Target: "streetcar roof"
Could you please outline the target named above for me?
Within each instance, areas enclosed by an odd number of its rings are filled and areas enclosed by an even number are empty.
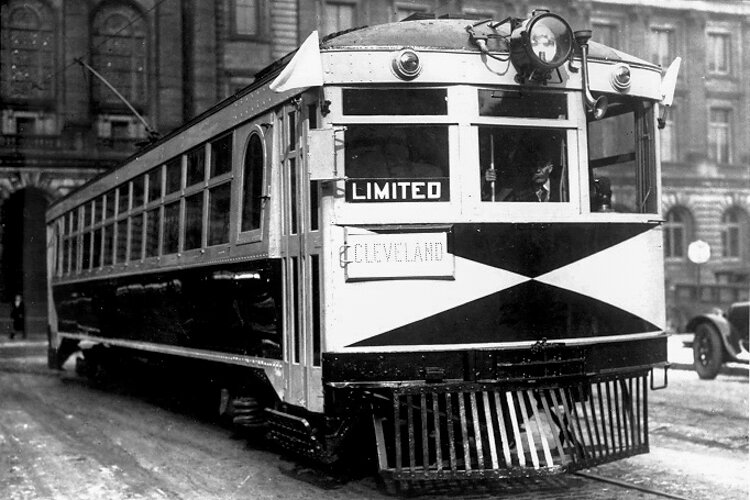
[[[510,35],[509,25],[505,23],[493,29],[489,26],[490,21],[478,21],[474,19],[424,19],[360,27],[330,35],[323,39],[320,48],[322,53],[351,52],[381,52],[408,47],[428,52],[432,51],[479,54],[479,49],[471,42],[466,28],[471,25],[477,34],[499,34],[495,48],[498,53],[508,53],[508,45],[505,37]],[[293,51],[256,73],[254,82],[166,134],[158,140],[143,147],[113,169],[101,173],[67,195],[53,202],[49,207],[48,216],[58,217],[60,212],[69,208],[60,206],[73,195],[111,175],[122,166],[142,159],[155,149],[221,110],[246,101],[250,95],[256,91],[265,89],[270,82],[291,60],[297,51]],[[599,43],[589,41],[589,61],[610,64],[621,62],[641,67],[648,71],[658,71],[658,66]]]
[[[335,51],[339,50],[356,51],[391,50],[407,47],[416,49],[480,53],[478,47],[472,43],[466,28],[471,25],[478,35],[501,35],[496,40],[497,44],[495,48],[498,53],[509,53],[507,39],[510,35],[509,23],[498,26],[496,31],[489,26],[490,22],[467,19],[426,19],[376,25],[362,27],[331,35],[322,40],[321,51]],[[605,45],[591,41],[589,45],[589,59],[657,67],[653,64]]]

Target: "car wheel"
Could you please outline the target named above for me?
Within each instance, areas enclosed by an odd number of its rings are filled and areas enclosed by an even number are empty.
[[[696,326],[693,345],[694,367],[696,371],[701,379],[711,379],[715,378],[721,367],[723,360],[723,345],[718,331],[711,325],[707,323],[702,323]]]

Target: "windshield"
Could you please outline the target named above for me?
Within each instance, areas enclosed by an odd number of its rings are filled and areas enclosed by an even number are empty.
[[[345,134],[345,173],[347,177],[347,201],[449,201],[448,176],[448,127],[440,125],[348,125]]]
[[[536,129],[487,126],[480,126],[479,131],[479,150],[480,166],[479,171],[482,201],[499,202],[560,202],[568,200],[567,172],[565,129]]]

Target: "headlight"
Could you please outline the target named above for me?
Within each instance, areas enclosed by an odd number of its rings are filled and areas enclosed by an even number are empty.
[[[571,28],[565,20],[559,16],[545,11],[535,11],[530,19],[524,21],[512,31],[510,40],[511,60],[522,78],[529,78],[535,80],[546,80],[552,70],[563,64],[569,57],[573,48],[573,36]]]

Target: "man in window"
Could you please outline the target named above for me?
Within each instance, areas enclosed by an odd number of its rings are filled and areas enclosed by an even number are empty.
[[[495,201],[508,202],[560,202],[559,190],[553,188],[552,175],[556,169],[555,163],[546,155],[537,151],[526,151],[518,160],[515,180],[508,179],[495,189],[496,194]],[[496,169],[486,169],[484,178],[485,182],[491,185],[498,180]]]

